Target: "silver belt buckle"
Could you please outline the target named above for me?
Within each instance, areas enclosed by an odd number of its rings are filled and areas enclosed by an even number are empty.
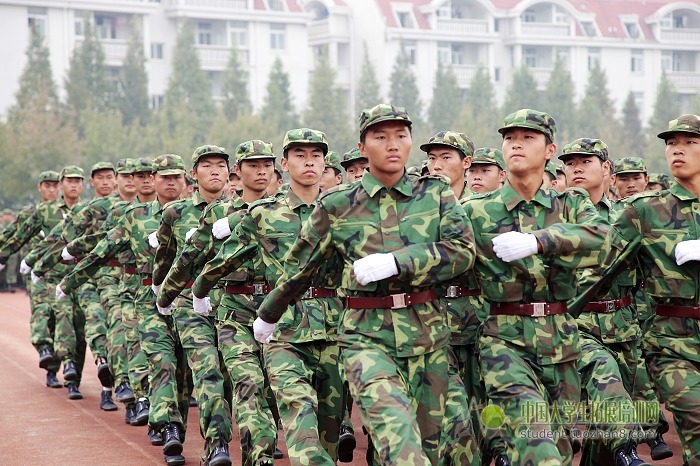
[[[253,284],[254,290],[254,295],[263,295],[264,293],[264,284],[259,283],[255,283]]]
[[[390,295],[391,301],[392,299],[392,304],[391,309],[397,309],[406,308],[406,293],[399,293],[401,294],[396,294]]]
[[[302,300],[311,299],[313,296],[313,286],[306,290],[306,291],[301,297]]]
[[[533,309],[532,317],[542,317],[546,316],[546,303],[532,303]]]
[[[449,286],[446,290],[446,294],[444,295],[448,298],[454,298],[458,297],[458,287],[456,286]]]
[[[616,309],[614,300],[610,300],[612,301],[607,301],[605,302],[606,312],[609,313],[615,312]]]

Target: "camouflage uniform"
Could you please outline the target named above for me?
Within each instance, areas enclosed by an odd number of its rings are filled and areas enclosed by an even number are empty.
[[[280,417],[284,425],[291,464],[331,465],[336,462],[339,431],[344,403],[338,365],[338,349],[336,341],[336,331],[341,305],[333,289],[336,285],[334,265],[330,263],[315,277],[310,294],[285,311],[271,342],[263,347],[263,352],[271,386],[276,395]],[[290,189],[285,193],[253,203],[215,258],[206,265],[192,288],[196,296],[205,296],[225,273],[240,274],[257,253],[261,255],[268,287],[282,275],[287,264],[289,248],[297,236],[303,222],[310,216],[313,206],[306,204]],[[325,133],[304,128],[288,131],[285,137],[283,151],[293,144],[319,146],[326,152],[328,146]],[[249,325],[253,316],[244,313],[241,317]],[[234,216],[229,216],[230,222],[239,220]],[[254,275],[260,274],[262,269],[258,266]],[[259,303],[246,303],[246,307]]]
[[[194,311],[189,282],[185,283],[182,291],[174,302],[173,316],[178,336],[186,355],[193,377],[199,411],[200,432],[205,441],[203,460],[207,462],[214,449],[222,442],[228,445],[232,436],[231,413],[230,406],[224,395],[224,377],[221,370],[219,354],[217,348],[217,335],[214,317],[200,315]],[[197,190],[188,198],[173,202],[167,205],[163,213],[157,235],[159,245],[156,251],[153,273],[153,285],[158,287],[163,284],[169,271],[184,248],[187,233],[198,226],[201,215],[208,203]],[[209,156],[219,157],[227,161],[229,157],[222,148],[210,144],[196,148],[192,157],[192,162],[195,167],[201,158]],[[222,193],[219,199],[225,199]]]
[[[530,202],[523,200],[510,184],[506,183],[501,190],[473,196],[464,203],[466,214],[472,221],[477,249],[476,271],[484,297],[490,304],[490,314],[484,325],[479,348],[488,400],[504,410],[505,422],[500,430],[511,464],[572,464],[572,447],[564,433],[574,425],[575,416],[558,413],[560,419],[536,416],[535,407],[569,404],[577,404],[580,398],[580,378],[575,365],[579,356],[579,339],[575,319],[566,312],[566,300],[573,298],[576,292],[576,284],[570,279],[573,269],[596,264],[607,224],[597,213],[586,193],[579,190],[569,190],[559,195],[555,190],[539,190]],[[495,257],[492,239],[511,230],[533,234],[542,252],[509,263]],[[543,133],[548,141],[553,141],[556,130],[554,120],[546,113],[525,109],[508,115],[499,131],[505,135],[512,128],[532,129]],[[528,439],[527,432],[534,434],[537,439]]]
[[[342,185],[322,195],[287,256],[285,274],[258,309],[262,321],[281,323],[289,302],[300,298],[323,266],[336,257],[341,261],[336,268],[342,272],[342,288],[348,298],[337,329],[342,361],[351,391],[382,462],[388,464],[479,464],[479,457],[473,436],[464,389],[457,377],[451,377],[452,352],[448,349],[449,328],[434,291],[435,286],[466,271],[473,264],[474,252],[469,222],[443,177],[408,178],[405,174],[391,190],[381,185],[371,173],[365,173],[361,181]],[[398,268],[398,276],[362,285],[353,272],[353,263],[360,258],[379,252],[391,253]],[[411,122],[405,109],[383,104],[362,112],[360,119],[361,134],[373,124],[385,121]],[[442,428],[449,428],[452,442],[446,449],[442,443]]]
[[[18,254],[16,253],[7,258],[6,266],[0,273],[0,286],[2,286],[4,290],[13,292],[17,284],[18,262]],[[0,216],[12,216],[14,221],[15,213],[12,209],[4,209],[0,212]],[[0,223],[0,232],[4,233],[4,231],[9,229],[13,223],[12,220],[6,223]]]

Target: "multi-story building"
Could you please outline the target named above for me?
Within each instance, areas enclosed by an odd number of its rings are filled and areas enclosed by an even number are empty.
[[[221,96],[221,79],[232,47],[237,49],[239,61],[249,74],[249,89],[254,107],[262,107],[269,73],[276,56],[281,58],[290,76],[295,105],[301,109],[306,103],[308,79],[318,54],[325,53],[337,73],[337,84],[348,97],[348,112],[352,112],[365,46],[380,80],[385,97],[389,92],[389,76],[401,46],[407,51],[424,103],[431,100],[435,73],[439,63],[451,66],[465,92],[478,66],[486,67],[494,83],[499,102],[511,81],[513,67],[524,65],[530,67],[541,89],[545,88],[557,55],[564,59],[571,72],[578,97],[584,93],[589,69],[597,62],[606,71],[611,95],[620,106],[629,92],[633,92],[645,120],[651,113],[660,76],[663,70],[675,85],[684,106],[700,91],[700,0],[338,0],[76,0],[17,0],[0,2],[0,55],[6,65],[0,77],[0,115],[13,102],[28,40],[27,24],[37,24],[50,46],[52,68],[59,84],[63,81],[73,49],[82,39],[85,21],[91,21],[99,31],[112,74],[123,64],[128,39],[134,27],[142,34],[146,56],[152,106],[160,106],[165,91],[177,32],[183,21],[190,20],[194,27],[193,41],[211,81],[213,97]]]

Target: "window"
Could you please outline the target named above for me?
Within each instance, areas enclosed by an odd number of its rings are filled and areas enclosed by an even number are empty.
[[[269,9],[275,11],[284,11],[285,9],[283,0],[267,0],[268,6]]]
[[[591,21],[581,21],[581,26],[585,35],[589,37],[595,37],[597,34],[595,26],[593,22]]]
[[[500,30],[500,22],[498,18],[495,18],[494,21],[494,32],[499,32]]]
[[[411,65],[415,65],[417,61],[417,42],[414,40],[405,40],[402,45],[405,53],[408,57],[409,63]]]
[[[466,65],[466,59],[465,55],[464,48],[461,44],[452,44],[451,50],[452,54],[452,60],[451,64],[456,65]]]
[[[161,107],[163,105],[164,99],[163,95],[152,95],[150,105],[152,109],[157,109]]]
[[[600,56],[601,52],[599,47],[592,47],[588,49],[588,71],[596,67],[596,66],[600,66]]]
[[[98,34],[101,39],[117,39],[117,18],[113,16],[99,14],[95,14],[94,18],[95,24]]]
[[[270,24],[270,49],[282,50],[286,48],[286,26],[283,24]]]
[[[248,47],[248,25],[246,22],[238,21],[230,21],[229,24],[229,31],[230,45],[235,46]]]
[[[162,60],[163,58],[164,43],[151,43],[151,59],[158,60]]]
[[[28,7],[28,26],[31,28],[35,27],[39,33],[41,37],[46,37],[46,27],[47,25],[46,8]]]
[[[445,42],[438,42],[438,64],[447,66],[451,64],[451,47],[449,43]]]
[[[687,27],[687,22],[688,16],[686,15],[678,14],[674,14],[673,19],[673,28],[676,29],[682,29]]]
[[[643,50],[638,50],[634,49],[636,50],[631,50],[631,54],[630,71],[634,73],[643,73],[644,69],[644,60],[643,62],[644,55]]]
[[[533,68],[537,67],[537,55],[535,47],[523,47],[523,63],[527,66]]]
[[[501,78],[501,71],[500,67],[496,67],[494,70],[494,81],[496,82],[500,82]]]
[[[628,36],[633,39],[637,39],[640,38],[640,31],[637,23],[633,22],[625,22],[624,25]]]
[[[532,23],[536,22],[536,13],[535,11],[531,9],[527,9],[522,15],[522,21],[528,23]]]
[[[396,13],[399,25],[403,28],[413,28],[414,26],[412,18],[412,15],[410,11],[397,11]]]
[[[662,51],[662,69],[667,72],[671,71],[676,72],[681,71],[681,55],[679,52],[671,51]]]
[[[569,24],[569,18],[570,18],[567,12],[560,8],[556,6],[554,6],[554,16],[554,23],[559,24]]]
[[[639,111],[641,116],[642,113],[644,108],[644,93],[642,92],[633,92],[633,96],[634,98],[635,104]]]
[[[85,19],[82,13],[76,11],[76,15],[74,19],[74,32],[76,37],[83,37],[84,33],[85,27],[84,28]]]
[[[197,44],[202,45],[212,45],[212,24],[207,22],[198,22],[197,29]]]

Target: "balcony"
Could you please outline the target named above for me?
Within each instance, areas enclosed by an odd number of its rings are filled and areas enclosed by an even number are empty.
[[[548,84],[551,76],[552,70],[551,68],[529,68],[532,74],[540,89],[545,88]]]
[[[674,42],[678,42],[690,44],[696,44],[700,43],[700,29],[685,29],[679,28],[677,29],[661,29],[659,40],[661,41]]]
[[[460,88],[467,88],[476,73],[478,67],[473,65],[460,65],[452,64],[451,68],[455,75],[457,79],[458,84]]]
[[[199,55],[201,62],[202,69],[209,70],[223,70],[227,68],[231,48],[227,46],[223,46],[195,45]],[[247,49],[237,49],[237,58],[239,63],[246,67],[249,62],[249,54]]]
[[[674,85],[678,90],[691,90],[696,91],[700,90],[700,73],[696,72],[687,72],[667,71],[667,77]]]
[[[216,9],[231,9],[244,10],[248,9],[248,0],[167,0],[166,6],[171,7],[205,8]]]
[[[571,35],[571,27],[567,24],[543,23],[531,23],[523,22],[521,25],[521,31],[522,35],[531,36],[541,36],[550,37],[554,36],[561,37],[567,37]]]
[[[108,40],[104,39],[101,41],[104,49],[106,62],[109,64],[122,64],[125,59],[127,54],[128,44],[127,40]]]
[[[469,19],[445,19],[439,18],[437,21],[437,31],[445,33],[453,34],[468,35],[485,34],[489,33],[487,20]]]

